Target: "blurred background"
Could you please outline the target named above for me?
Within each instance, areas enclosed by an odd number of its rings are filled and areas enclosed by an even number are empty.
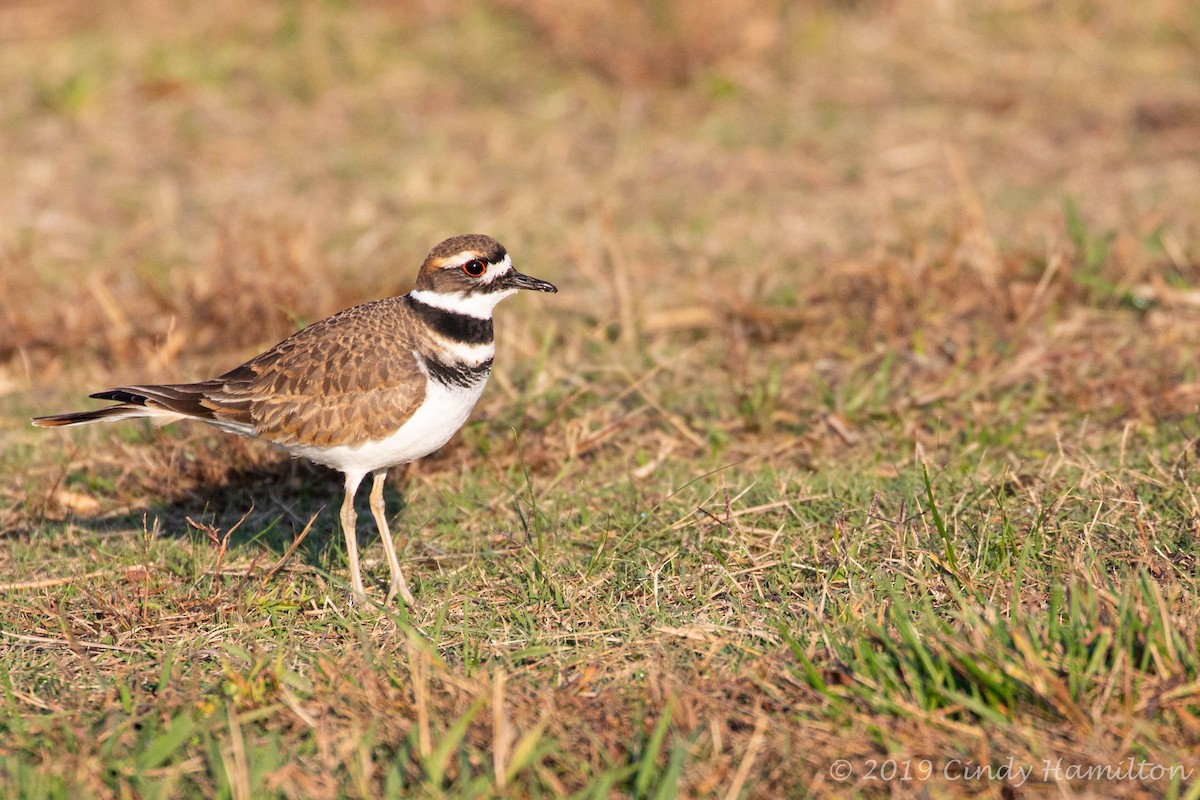
[[[724,449],[810,460],[857,441],[856,426],[884,416],[909,431],[904,409],[939,408],[950,418],[978,413],[950,400],[984,401],[1014,389],[1035,393],[1044,408],[1100,409],[1123,418],[1189,413],[1194,408],[1200,183],[1200,9],[1192,2],[938,2],[600,1],[99,3],[17,0],[0,4],[0,384],[14,437],[27,442],[23,416],[75,405],[82,389],[129,381],[195,380],[228,368],[298,327],[352,303],[406,290],[425,251],[442,238],[465,231],[488,232],[504,241],[522,269],[560,284],[558,297],[525,299],[501,310],[501,372],[484,405],[500,415],[519,397],[566,423],[586,411],[571,437],[586,439],[629,414],[631,381],[660,408],[645,421],[650,452],[677,438],[683,453]],[[549,460],[573,452],[570,436],[547,443]]]
[[[830,763],[879,764],[883,755],[957,764],[1196,764],[1200,617],[1196,443],[1200,436],[1200,5],[1192,0],[792,0],[503,0],[120,2],[0,0],[0,676],[0,794],[128,796],[523,796],[751,797],[872,795],[862,770],[836,787]],[[512,298],[498,310],[496,370],[473,418],[446,448],[390,480],[388,501],[416,608],[343,613],[337,475],[202,426],[109,425],[55,433],[30,428],[28,417],[88,407],[86,393],[129,382],[183,382],[220,374],[300,327],[349,305],[408,290],[424,254],[443,238],[468,231],[500,238],[521,270],[558,284],[559,295]],[[1177,776],[1028,784],[1021,797],[1197,797]],[[1016,787],[956,779],[877,786],[890,796],[1015,796]],[[360,521],[367,575],[384,572],[373,531]]]

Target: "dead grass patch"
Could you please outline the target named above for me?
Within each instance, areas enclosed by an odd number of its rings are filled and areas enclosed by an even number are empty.
[[[1199,614],[1196,579],[1197,207],[1194,64],[1189,5],[948,8],[938,4],[550,4],[507,0],[494,4],[224,5],[222,15],[174,6],[49,10],[27,3],[0,10],[26,21],[0,56],[0,363],[0,671],[5,675],[0,782],[28,794],[231,796],[785,796],[1189,796],[1197,777],[1107,781],[1048,776],[1044,764],[1112,765],[1131,758],[1195,771]],[[69,440],[29,430],[25,420],[122,381],[207,378],[342,306],[403,290],[429,244],[467,229],[497,234],[529,272],[555,280],[564,292],[500,310],[498,371],[475,419],[452,444],[393,484],[405,501],[398,528],[421,605],[411,611],[347,610],[332,513],[337,481],[258,445],[196,429],[99,428]],[[1024,785],[947,775],[948,764],[1000,765],[1036,767]],[[930,764],[919,780],[874,779],[883,761]]]

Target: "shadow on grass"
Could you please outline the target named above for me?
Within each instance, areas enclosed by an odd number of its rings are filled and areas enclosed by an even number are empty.
[[[311,528],[291,555],[293,562],[323,569],[345,565],[344,546],[338,514],[343,498],[343,481],[340,473],[308,462],[270,455],[248,464],[230,467],[200,479],[190,468],[169,478],[171,484],[127,492],[137,507],[91,515],[70,512],[48,517],[44,509],[52,504],[43,500],[40,508],[27,509],[25,525],[0,533],[0,539],[29,536],[31,531],[49,532],[68,527],[89,532],[98,537],[142,531],[154,537],[193,541],[197,546],[227,547],[228,558],[260,558],[265,569],[286,553],[311,522]],[[375,546],[379,535],[369,508],[370,480],[359,487],[354,503],[358,515],[357,534],[360,551]],[[393,487],[395,473],[391,473],[384,490],[385,504],[393,535],[404,530],[400,513],[408,506],[404,493]],[[138,499],[159,496],[144,506]]]

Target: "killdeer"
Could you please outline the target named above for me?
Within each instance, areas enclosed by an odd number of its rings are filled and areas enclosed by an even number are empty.
[[[382,490],[388,468],[416,460],[442,447],[463,424],[482,393],[494,362],[493,310],[500,301],[521,289],[557,293],[555,285],[517,272],[502,244],[485,235],[462,235],[442,241],[427,255],[409,294],[351,307],[301,330],[256,357],[213,380],[187,384],[125,386],[90,395],[116,404],[95,410],[34,418],[36,427],[58,427],[145,417],[164,423],[180,420],[199,420],[228,432],[265,440],[286,451],[343,472],[345,480],[340,519],[345,539],[353,593],[365,598],[357,547],[354,496],[364,477],[373,475],[370,504],[390,568],[389,604],[398,592],[410,605],[415,602],[403,576],[387,524]]]

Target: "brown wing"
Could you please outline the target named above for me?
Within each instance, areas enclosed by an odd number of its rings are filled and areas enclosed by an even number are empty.
[[[214,380],[192,385],[204,388],[201,403],[216,424],[251,427],[259,437],[283,445],[300,444],[317,446],[356,445],[388,436],[410,418],[424,398],[426,380],[413,352],[414,339],[397,297],[351,308],[302,330],[257,357]]]

